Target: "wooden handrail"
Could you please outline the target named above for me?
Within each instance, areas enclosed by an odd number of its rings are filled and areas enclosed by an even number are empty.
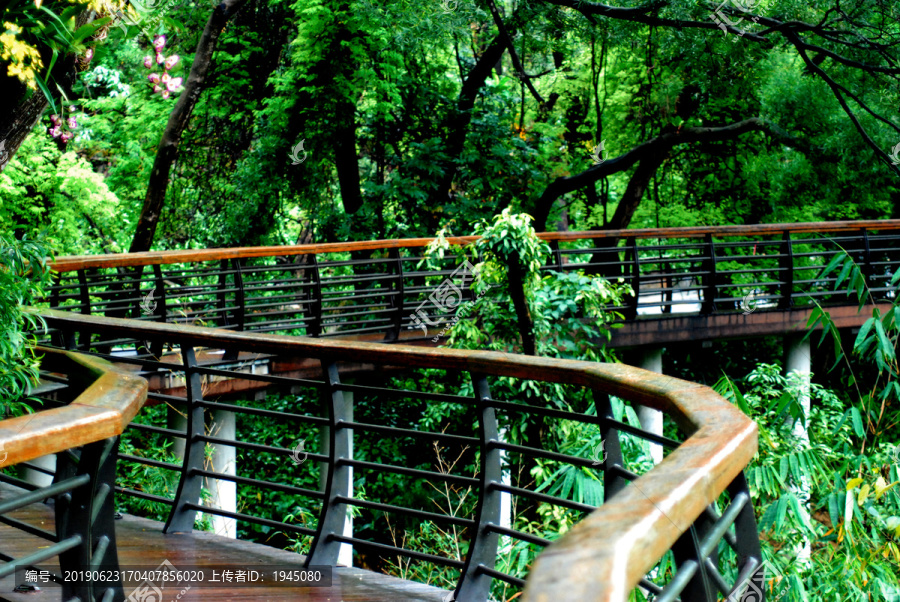
[[[0,421],[0,448],[6,454],[0,454],[0,468],[13,465],[47,455],[82,446],[121,434],[146,401],[148,388],[147,380],[123,371],[101,358],[53,349],[40,347],[36,350],[43,355],[42,367],[48,370],[68,374],[71,383],[80,385],[84,390],[68,405]]]
[[[275,246],[163,251],[62,257],[51,263],[51,268],[59,273],[90,268],[108,268],[179,263],[273,256],[289,256],[385,249],[426,247],[435,238],[412,238],[284,246]],[[753,225],[612,230],[568,232],[547,232],[537,234],[542,240],[551,241],[594,240],[608,238],[677,238],[745,236],[762,236],[777,235],[786,232],[797,233],[834,232],[858,230],[900,230],[900,220],[866,220],[785,224],[757,224]],[[460,245],[471,243],[479,238],[475,236],[447,237],[449,244]]]
[[[366,343],[254,333],[84,315],[54,310],[31,310],[39,313],[50,326],[67,330],[85,329],[155,341],[177,341],[182,344],[221,348],[238,347],[242,350],[336,361],[373,362],[381,365],[462,370],[487,375],[514,377],[585,386],[668,413],[686,434],[687,439],[662,462],[606,502],[540,555],[529,577],[523,599],[537,601],[579,600],[624,601],[639,581],[738,476],[757,450],[758,425],[709,388],[630,366],[517,355],[498,352],[423,348],[393,344]]]

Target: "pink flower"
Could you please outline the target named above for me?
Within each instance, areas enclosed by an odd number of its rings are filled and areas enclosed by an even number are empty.
[[[93,59],[94,52],[92,48],[88,48],[85,54],[85,62],[89,62]]]
[[[161,77],[160,79],[162,83],[164,83],[168,82],[171,78],[171,77],[168,73],[164,73]]]
[[[68,143],[68,141],[72,139],[74,135],[70,132],[66,132],[61,135],[61,139],[63,143]]]
[[[153,91],[154,93],[158,93],[162,91],[162,88],[158,85],[154,85]]]
[[[77,129],[78,125],[76,120],[75,117],[69,117],[67,121],[68,125],[70,129]]]
[[[165,69],[168,70],[172,69],[179,61],[179,57],[176,53],[176,55],[172,55],[165,60]]]
[[[59,125],[49,129],[48,131],[52,136],[53,138],[57,138],[60,136],[61,132]]]
[[[159,51],[165,46],[166,40],[166,35],[160,35],[153,39],[153,45],[156,50]]]
[[[170,97],[170,93],[168,90],[164,90],[161,95],[163,99],[167,99]]]
[[[152,74],[148,75],[148,80],[153,83],[159,83],[160,81],[160,77],[159,75],[155,73],[150,73]]]
[[[177,89],[182,85],[182,78],[178,77],[179,78],[172,78],[166,83],[166,87],[168,91],[173,92]]]
[[[156,60],[157,64],[163,64],[165,60],[165,58],[162,53],[157,53],[156,56]]]
[[[152,68],[153,58],[154,57],[148,56],[147,55],[144,59],[144,65],[147,69]]]
[[[59,116],[54,114],[50,116],[50,118],[51,122],[55,125],[59,125]]]

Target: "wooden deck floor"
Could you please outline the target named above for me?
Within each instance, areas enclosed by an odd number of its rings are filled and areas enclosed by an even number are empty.
[[[180,568],[187,566],[217,566],[228,565],[235,570],[245,570],[260,566],[291,565],[301,569],[302,557],[290,552],[201,532],[163,535],[161,523],[131,516],[116,521],[116,534],[121,567],[156,567],[165,560]],[[165,587],[162,599],[147,598],[145,602],[187,602],[204,600],[262,602],[266,601],[355,602],[441,602],[449,598],[448,591],[356,568],[336,567],[331,587],[262,587],[234,585],[224,587],[196,586],[183,593],[181,588]],[[35,552],[39,546],[47,546],[46,541],[5,525],[0,525],[0,551],[16,558]],[[12,602],[57,602],[61,600],[61,591],[57,586],[43,587],[40,592],[14,593],[14,577],[0,578],[0,600]],[[5,515],[50,531],[55,531],[52,505],[34,504]],[[0,499],[6,499],[22,490],[0,484]],[[125,583],[126,599],[139,583]],[[58,575],[58,562],[50,561]]]

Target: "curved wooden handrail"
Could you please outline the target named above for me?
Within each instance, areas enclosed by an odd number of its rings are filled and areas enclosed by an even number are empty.
[[[42,367],[50,371],[68,373],[70,383],[83,387],[83,391],[68,405],[0,421],[0,468],[13,465],[47,455],[78,447],[121,434],[146,401],[148,388],[147,380],[123,371],[103,359],[55,349],[38,347],[37,351],[44,355]]]
[[[89,268],[108,268],[151,265],[163,265],[175,263],[276,256],[288,256],[400,248],[426,247],[435,238],[412,238],[284,246],[275,246],[163,251],[62,257],[51,263],[51,268],[59,273]],[[666,238],[692,238],[710,235],[716,237],[739,236],[767,236],[787,232],[796,233],[835,232],[865,229],[886,230],[900,229],[900,220],[867,220],[863,221],[845,221],[790,224],[762,224],[737,226],[694,227],[566,232],[547,232],[537,234],[541,239],[547,241],[597,240],[607,238],[621,239]],[[447,237],[449,244],[458,245],[471,243],[479,238],[475,236]]]
[[[30,310],[39,312],[50,326],[70,330],[87,329],[151,340],[177,340],[185,344],[218,348],[229,345],[256,352],[319,358],[324,360],[364,362],[422,368],[440,368],[585,386],[668,413],[680,426],[688,438],[661,463],[606,502],[540,556],[528,580],[524,600],[581,600],[622,601],[664,554],[747,465],[757,450],[757,424],[709,388],[631,366],[546,358],[485,351],[431,349],[393,344],[368,343],[253,333],[93,316],[54,310]]]

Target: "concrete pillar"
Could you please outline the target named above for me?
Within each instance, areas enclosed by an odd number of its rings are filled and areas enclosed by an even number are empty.
[[[53,476],[39,471],[28,468],[24,468],[22,473],[24,481],[41,487],[45,487],[51,485],[53,481]],[[56,454],[51,454],[30,460],[28,463],[55,472],[56,468]]]
[[[342,543],[338,556],[338,565],[353,567],[353,544]],[[330,427],[322,426],[319,449],[321,454],[326,455],[330,454]],[[353,421],[354,417],[354,394],[350,391],[343,391],[342,394],[345,402],[346,412],[346,420]],[[343,535],[347,537],[353,537],[353,519],[349,511],[345,517]],[[328,466],[327,462],[320,462],[320,490],[324,492],[326,486]],[[348,489],[350,493],[349,497],[353,498],[353,467],[348,467],[349,482]],[[350,440],[350,458],[354,458],[353,449],[353,436]]]
[[[512,529],[512,495],[506,492],[501,492],[500,497],[500,526],[508,529]],[[512,486],[511,476],[507,459],[508,452],[501,450],[500,453],[502,469],[501,472],[501,482],[505,485]],[[500,442],[507,442],[507,429],[502,428],[498,431]],[[510,549],[513,543],[510,538],[509,543]]]
[[[633,364],[644,369],[661,374],[663,373],[663,364],[662,360],[663,348],[659,347],[643,348],[635,354]],[[657,435],[663,435],[663,413],[657,410],[640,405],[637,409],[637,413],[642,429]],[[650,454],[656,465],[663,460],[663,447],[657,444],[650,443]]]
[[[210,497],[207,503],[212,507],[231,512],[237,512],[237,484],[232,481],[205,477],[203,486],[209,493]],[[212,453],[209,459],[211,471],[229,475],[236,475],[236,448],[233,446],[212,444]],[[217,410],[212,413],[212,422],[209,429],[210,436],[228,440],[236,440],[236,416],[234,412]],[[231,518],[214,515],[209,515],[214,534],[232,538],[237,538],[237,521]]]
[[[811,367],[811,356],[810,339],[802,333],[787,335],[784,342],[785,350],[785,375],[796,374],[799,380],[798,402],[802,410],[803,420],[798,419],[793,422],[792,433],[797,441],[797,448],[807,448],[809,444],[809,437],[806,425],[810,415]],[[808,504],[811,494],[811,483],[804,477],[801,482],[792,486],[792,490],[797,496],[808,513]],[[807,539],[797,552],[797,560],[802,563],[808,565],[811,557],[811,544]]]

